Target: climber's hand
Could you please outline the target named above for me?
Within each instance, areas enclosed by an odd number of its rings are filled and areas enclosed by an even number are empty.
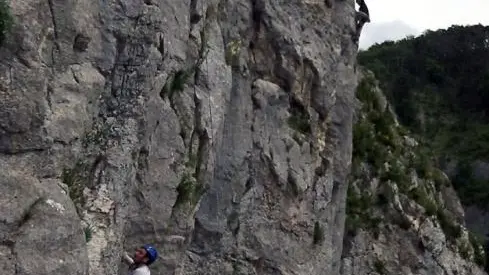
[[[122,259],[124,262],[130,265],[134,263],[134,261],[129,255],[127,252],[123,252]]]

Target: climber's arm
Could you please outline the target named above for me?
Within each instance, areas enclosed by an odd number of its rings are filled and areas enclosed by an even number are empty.
[[[370,18],[368,14],[364,12],[360,11],[357,11],[355,15],[357,21],[361,20],[365,22],[370,22]]]
[[[122,259],[126,264],[131,265],[134,263],[134,260],[129,256],[127,252],[123,252],[123,256]]]

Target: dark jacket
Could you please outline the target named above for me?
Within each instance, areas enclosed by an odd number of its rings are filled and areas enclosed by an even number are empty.
[[[367,5],[366,6],[365,1],[361,1],[361,3],[359,5],[359,11],[363,12],[368,15],[369,15],[369,11]]]

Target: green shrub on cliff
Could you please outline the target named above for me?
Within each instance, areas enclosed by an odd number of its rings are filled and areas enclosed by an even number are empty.
[[[13,22],[13,18],[11,13],[10,8],[6,0],[0,0],[0,46],[4,41],[8,32],[12,26]]]

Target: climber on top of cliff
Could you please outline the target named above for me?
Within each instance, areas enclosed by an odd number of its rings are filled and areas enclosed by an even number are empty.
[[[369,10],[364,0],[356,0],[356,2],[359,6],[359,11],[357,11],[355,15],[356,29],[356,34],[353,41],[358,42],[360,35],[364,24],[370,22]]]

